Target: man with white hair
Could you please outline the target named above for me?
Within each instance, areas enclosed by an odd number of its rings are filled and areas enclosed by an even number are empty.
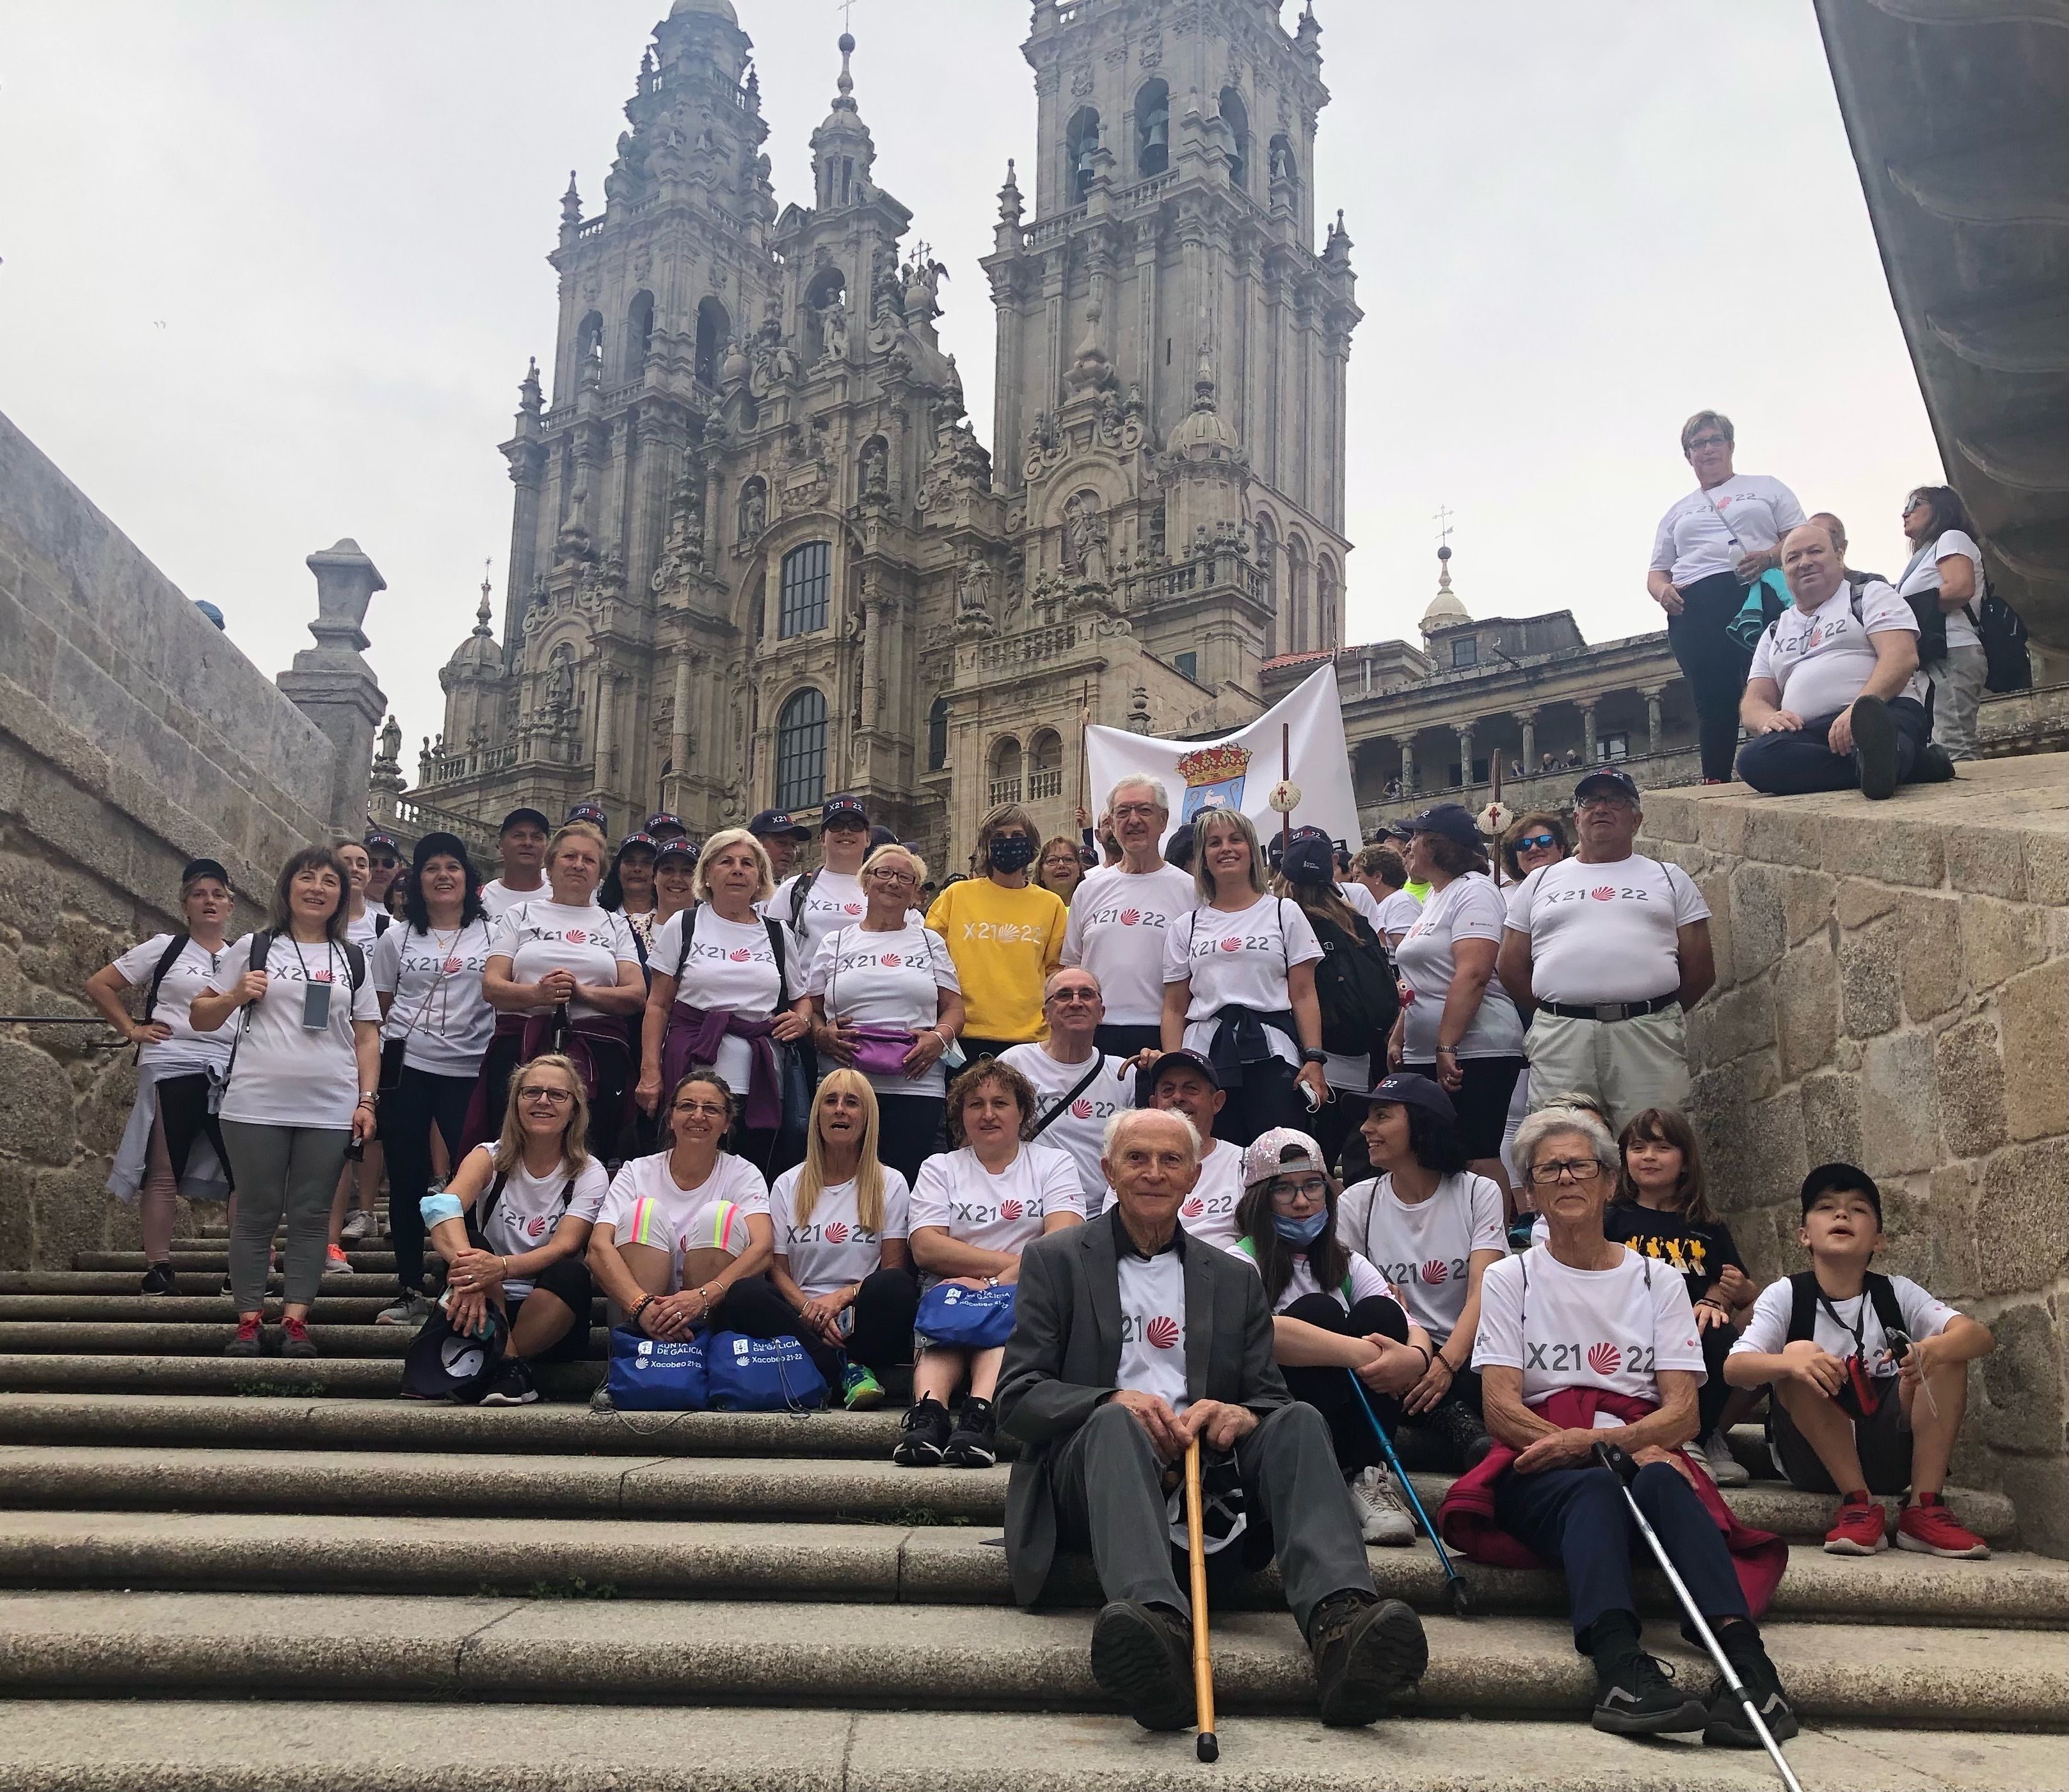
[[[1352,1506],[1320,1413],[1291,1398],[1274,1359],[1274,1325],[1261,1282],[1244,1261],[1187,1237],[1177,1215],[1198,1176],[1198,1137],[1181,1113],[1126,1109],[1109,1122],[1103,1168],[1116,1198],[1104,1218],[1034,1243],[1022,1254],[1014,1324],[997,1394],[1002,1430],[1022,1444],[1009,1484],[1005,1545],[1016,1599],[1025,1606],[1039,1598],[1059,1548],[1089,1548],[1105,1598],[1091,1639],[1091,1669],[1097,1684],[1150,1730],[1182,1729],[1193,1718],[1190,1605],[1177,1574],[1185,1533],[1181,1508],[1165,1494],[1163,1475],[1198,1439],[1214,1512],[1207,1549],[1254,1569],[1275,1553],[1288,1601],[1314,1656],[1324,1723],[1369,1724],[1427,1667],[1427,1643],[1417,1615],[1402,1602],[1377,1597]]]
[[[1065,966],[1051,973],[1043,988],[1043,1011],[1047,1030],[1045,1039],[1013,1046],[1000,1055],[999,1062],[1022,1072],[1034,1087],[1042,1104],[1029,1137],[1062,1149],[1071,1158],[1083,1190],[1088,1217],[1096,1218],[1104,1202],[1106,1186],[1101,1164],[1107,1124],[1121,1107],[1132,1104],[1132,1092],[1123,1080],[1132,1074],[1128,1061],[1101,1051],[1094,1041],[1104,1011],[1100,981],[1089,969]]]
[[[1104,806],[1122,854],[1119,863],[1089,873],[1072,897],[1059,963],[1091,970],[1099,979],[1106,1011],[1095,1037],[1100,1050],[1125,1058],[1160,1049],[1165,945],[1173,921],[1198,906],[1193,877],[1165,861],[1160,848],[1169,821],[1169,798],[1162,782],[1146,774],[1130,774],[1116,782]]]

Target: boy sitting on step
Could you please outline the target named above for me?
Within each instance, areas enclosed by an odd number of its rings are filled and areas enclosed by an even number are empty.
[[[1994,1348],[1992,1333],[1903,1276],[1883,1276],[1867,1267],[1883,1240],[1880,1193],[1872,1178],[1852,1165],[1833,1163],[1813,1169],[1802,1186],[1800,1242],[1810,1253],[1812,1269],[1773,1282],[1758,1296],[1751,1319],[1726,1360],[1724,1378],[1735,1388],[1771,1387],[1769,1443],[1783,1476],[1797,1488],[1840,1494],[1840,1506],[1823,1545],[1827,1553],[1869,1556],[1888,1547],[1885,1512],[1872,1495],[1912,1492],[1896,1525],[1899,1548],[1949,1557],[1986,1558],[1985,1542],[1954,1521],[1941,1492],[1965,1405],[1967,1364]]]

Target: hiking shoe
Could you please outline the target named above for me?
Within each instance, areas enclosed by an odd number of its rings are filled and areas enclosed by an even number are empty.
[[[255,1357],[262,1353],[262,1317],[258,1315],[246,1315],[240,1318],[234,1337],[225,1348],[226,1356],[242,1357]]]
[[[1870,800],[1884,800],[1893,795],[1898,783],[1899,733],[1885,703],[1879,698],[1864,696],[1856,699],[1851,710],[1855,760],[1862,795]]]
[[[357,1241],[364,1239],[375,1231],[373,1214],[367,1209],[353,1209],[341,1227],[341,1239]]]
[[[512,1406],[536,1403],[540,1398],[528,1363],[520,1358],[508,1357],[494,1373],[479,1402],[482,1406]]]
[[[150,1264],[142,1279],[140,1292],[147,1296],[174,1295],[178,1292],[177,1278],[169,1261]]]
[[[1913,768],[1912,782],[1920,783],[1937,783],[1955,781],[1958,776],[1955,762],[1943,745],[1936,742],[1929,742],[1918,752]]]
[[[943,1451],[945,1465],[967,1468],[987,1468],[994,1465],[997,1459],[996,1416],[992,1401],[966,1395],[957,1423]]]
[[[874,1410],[881,1405],[884,1398],[884,1390],[872,1373],[863,1365],[850,1364],[845,1370],[842,1384],[843,1402],[845,1409],[851,1411]]]
[[[324,1274],[353,1274],[353,1267],[345,1253],[337,1246],[328,1246]]]
[[[1697,1455],[1719,1488],[1745,1486],[1750,1481],[1750,1473],[1732,1453],[1724,1432],[1720,1429],[1713,1431],[1694,1454]]]
[[[288,1357],[313,1358],[319,1355],[318,1349],[310,1337],[305,1320],[290,1316],[282,1321],[283,1341],[280,1354]]]
[[[413,1330],[422,1327],[435,1308],[429,1297],[420,1292],[410,1292],[405,1295],[376,1315],[375,1323],[380,1325],[406,1327]]]
[[[941,1465],[952,1431],[951,1419],[945,1405],[930,1397],[923,1397],[902,1417],[901,1436],[892,1455],[895,1465],[911,1467]]]
[[[1868,1556],[1888,1549],[1887,1520],[1883,1508],[1863,1490],[1843,1496],[1822,1546],[1827,1553]]]
[[[1906,1505],[1899,1516],[1896,1541],[1898,1549],[1956,1559],[1988,1559],[1991,1550],[1982,1539],[1957,1523],[1940,1494],[1920,1494],[1915,1503]]]
[[[1396,1695],[1422,1679],[1428,1663],[1428,1644],[1420,1619],[1410,1606],[1398,1599],[1381,1600],[1359,1590],[1335,1594],[1319,1605],[1311,1619],[1308,1642],[1316,1671],[1321,1720],[1325,1725],[1353,1727],[1373,1723]]]
[[[1691,1733],[1704,1730],[1711,1718],[1702,1699],[1675,1684],[1671,1668],[1642,1650],[1634,1648],[1611,1668],[1598,1667],[1598,1688],[1591,1721],[1594,1728],[1618,1736]]]
[[[1090,1650],[1090,1665],[1095,1681],[1104,1693],[1127,1708],[1139,1725],[1151,1731],[1174,1731],[1188,1728],[1194,1720],[1190,1623],[1173,1609],[1118,1599],[1104,1605],[1096,1621]]]
[[[1777,1672],[1758,1640],[1739,1643],[1736,1635],[1750,1627],[1732,1627],[1720,1640],[1757,1713],[1777,1744],[1797,1735],[1801,1727],[1781,1688]],[[1764,1746],[1739,1696],[1720,1679],[1709,1697],[1702,1740],[1708,1745],[1749,1749]]]
[[[1396,1492],[1386,1467],[1374,1464],[1362,1470],[1349,1484],[1354,1508],[1357,1513],[1362,1539],[1367,1543],[1391,1547],[1405,1546],[1413,1542],[1416,1529]]]

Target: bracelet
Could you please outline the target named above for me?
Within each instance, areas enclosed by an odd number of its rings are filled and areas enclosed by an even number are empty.
[[[646,1310],[658,1297],[651,1294],[646,1294],[635,1304],[627,1315],[628,1323],[637,1325]]]
[[[1439,1045],[1434,1048],[1433,1056],[1456,1056],[1456,1050],[1455,1047],[1449,1047]]]
[[[1327,1063],[1327,1053],[1317,1047],[1302,1049],[1300,1060],[1303,1066]]]
[[[1426,1346],[1417,1345],[1410,1341],[1408,1347],[1418,1351],[1424,1356],[1426,1373],[1433,1364],[1435,1359],[1434,1353]]]

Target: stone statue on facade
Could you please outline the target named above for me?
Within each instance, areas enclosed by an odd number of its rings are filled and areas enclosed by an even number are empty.
[[[743,488],[740,498],[739,537],[744,543],[758,538],[767,525],[767,503],[765,487],[761,480],[756,479],[749,481]]]
[[[865,497],[879,497],[888,495],[888,459],[887,446],[880,438],[871,438],[863,447],[860,464],[861,493]]]
[[[849,349],[849,321],[847,310],[841,296],[837,293],[828,300],[822,312],[822,320],[824,358],[842,361],[847,360]]]
[[[981,554],[973,549],[959,575],[957,591],[957,612],[959,618],[977,617],[989,621],[992,617],[993,575]]]
[[[1074,496],[1066,505],[1065,540],[1083,581],[1104,585],[1110,574],[1109,543],[1106,522],[1092,494],[1087,492]]]

